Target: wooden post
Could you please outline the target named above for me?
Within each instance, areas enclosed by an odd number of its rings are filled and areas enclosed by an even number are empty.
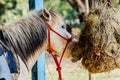
[[[46,72],[45,67],[45,52],[43,52],[38,59],[37,65],[38,75],[38,80],[46,80],[46,74],[45,70]]]
[[[95,80],[95,75],[90,73],[89,74],[89,80]]]
[[[45,73],[46,75],[45,70],[45,52],[43,52],[39,57],[37,61],[32,70],[32,80],[46,80],[46,76]],[[29,5],[30,11],[32,9],[39,10],[43,8],[43,0],[29,0]]]

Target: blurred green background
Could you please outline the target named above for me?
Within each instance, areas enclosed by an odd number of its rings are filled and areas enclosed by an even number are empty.
[[[0,0],[0,25],[3,25],[4,23],[13,21],[20,18],[22,16],[28,13],[29,11],[29,9],[28,0],[23,0],[25,1],[21,0]],[[69,4],[67,0],[44,0],[44,8],[48,8],[46,9],[51,8],[56,10],[60,13],[61,13],[66,20],[66,21],[69,25],[73,25],[75,28],[75,26],[79,26],[82,24],[79,24],[78,15],[81,13],[79,13],[74,9],[76,9],[76,5],[74,5],[74,8]],[[113,0],[113,4],[115,8],[118,12],[119,9],[120,11],[119,6],[120,8],[119,4],[119,0]]]
[[[22,16],[28,13],[29,9],[28,10],[29,6],[28,8],[29,4],[28,6],[28,0],[23,0],[25,1],[21,0],[0,0],[0,25],[5,23],[6,22],[10,22],[14,20],[18,19]],[[64,17],[64,18],[69,19],[76,18],[77,12],[73,10],[73,9],[66,0],[55,0],[57,1],[53,0],[44,0],[44,7],[47,8],[51,7],[52,4],[52,8],[56,10],[61,13]],[[54,2],[56,3],[53,3]]]
[[[0,0],[0,25],[3,25],[4,23],[13,21],[20,18],[22,16],[28,12],[28,0],[23,0],[25,1],[21,0]]]

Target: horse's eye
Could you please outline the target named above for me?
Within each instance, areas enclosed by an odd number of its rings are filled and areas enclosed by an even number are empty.
[[[64,29],[66,29],[66,26],[64,25],[60,26]]]

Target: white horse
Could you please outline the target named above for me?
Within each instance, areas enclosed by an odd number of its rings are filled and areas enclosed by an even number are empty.
[[[66,27],[66,23],[65,25],[64,20],[61,15],[56,12],[52,10],[48,10],[44,9],[39,11],[34,11],[31,15],[26,18],[15,22],[10,24],[6,25],[0,29],[2,32],[1,36],[3,36],[4,42],[11,50],[13,54],[15,54],[19,56],[20,68],[20,74],[18,80],[30,80],[30,72],[37,59],[41,52],[42,52],[48,49],[48,24],[52,26],[52,30],[53,29],[64,37],[66,38],[70,38],[71,36],[71,34],[67,32]],[[58,55],[62,55],[61,54],[64,48],[67,41],[55,34],[54,32],[50,31],[51,43],[51,47],[52,51]],[[64,57],[67,58],[72,59],[72,55],[70,54],[71,52],[70,48],[71,48],[74,41],[70,42],[65,52]],[[27,69],[28,67],[28,71]]]

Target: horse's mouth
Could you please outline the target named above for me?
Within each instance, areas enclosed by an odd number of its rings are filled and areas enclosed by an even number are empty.
[[[81,57],[76,57],[78,58],[72,58],[71,60],[73,63],[78,61],[81,60]]]

